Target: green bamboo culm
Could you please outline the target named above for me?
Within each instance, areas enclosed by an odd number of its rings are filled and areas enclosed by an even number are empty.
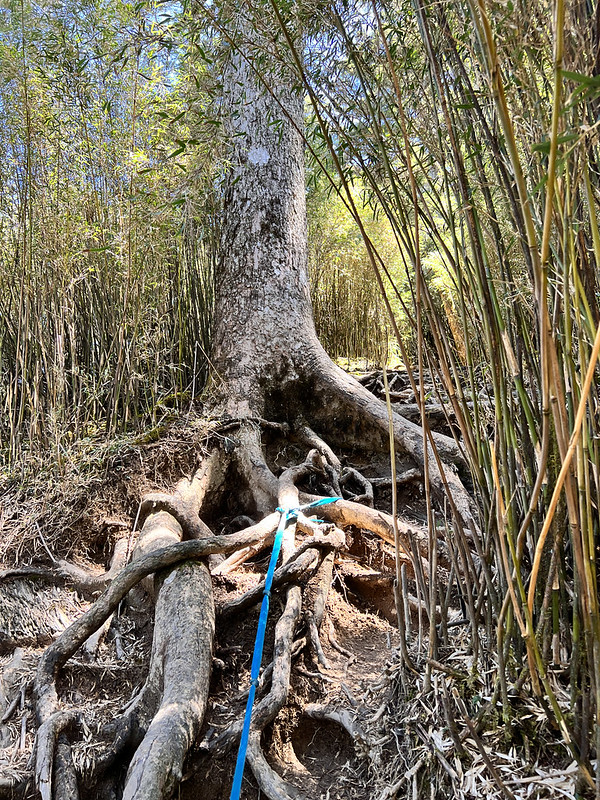
[[[453,584],[461,597],[478,597],[468,610],[476,656],[480,631],[499,648],[493,697],[502,699],[506,721],[513,717],[508,687],[525,683],[542,699],[551,724],[557,726],[568,753],[578,761],[582,783],[600,787],[599,772],[587,759],[600,739],[600,636],[595,553],[598,545],[598,407],[597,349],[600,241],[596,211],[600,190],[598,137],[593,132],[600,92],[593,59],[591,10],[576,10],[560,0],[499,8],[483,0],[402,3],[402,12],[384,0],[360,11],[318,9],[319,34],[330,42],[306,62],[294,54],[299,76],[307,89],[316,138],[308,140],[310,156],[348,206],[368,247],[375,280],[383,293],[391,331],[410,371],[420,375],[427,364],[440,397],[451,409],[469,465],[480,510],[480,532],[469,534],[483,565],[474,578],[467,567],[465,547],[455,524],[448,526],[444,544],[453,565]],[[360,183],[371,210],[387,220],[398,248],[394,258],[365,231],[366,209],[352,202],[352,187]],[[581,689],[591,686],[594,721],[590,728],[577,729],[571,721]],[[571,708],[559,700],[552,674],[571,666]],[[435,631],[444,640],[449,635],[442,622]],[[279,11],[279,24],[286,29],[285,12]],[[544,21],[533,31],[529,19]]]

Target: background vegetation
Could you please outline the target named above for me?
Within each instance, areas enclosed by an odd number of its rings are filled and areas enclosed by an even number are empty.
[[[202,385],[205,374],[211,298],[210,282],[214,215],[206,184],[216,176],[209,170],[206,144],[193,137],[206,104],[199,67],[179,41],[182,20],[155,5],[106,2],[62,3],[38,5],[19,3],[4,8],[0,33],[0,102],[3,118],[0,140],[2,175],[0,186],[0,450],[12,462],[25,450],[54,448],[58,459],[67,442],[103,429],[110,433],[154,420],[167,396],[177,405],[183,393]]]

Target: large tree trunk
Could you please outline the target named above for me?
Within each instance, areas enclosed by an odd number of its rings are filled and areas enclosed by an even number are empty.
[[[278,65],[266,86],[259,80],[255,70],[245,56],[235,51],[224,77],[224,94],[231,149],[231,167],[225,197],[220,259],[217,273],[213,362],[218,411],[243,419],[265,417],[296,425],[306,416],[325,437],[365,448],[383,448],[387,442],[389,421],[385,406],[332,362],[322,348],[315,331],[309,292],[303,130],[303,95],[290,67]],[[247,480],[253,485],[257,510],[266,513],[275,496],[277,485],[266,476],[255,435],[242,430],[239,438],[245,447],[239,458]],[[469,499],[453,470],[441,470],[432,453],[428,463],[432,487],[440,500],[450,487],[461,524],[472,529],[474,525]],[[420,466],[425,458],[422,428],[398,415],[393,416],[396,447],[412,456]],[[435,440],[441,459],[461,463],[460,451],[453,440],[436,434]],[[241,28],[248,42],[253,38],[247,21]],[[255,471],[257,480],[247,473]]]
[[[320,349],[313,324],[307,268],[307,237],[303,143],[303,94],[292,86],[291,74],[280,74],[278,85],[267,88],[257,84],[256,76],[247,59],[235,52],[225,75],[224,93],[231,146],[231,166],[225,198],[221,250],[217,279],[213,361],[219,393],[228,412],[237,415],[264,415],[265,397],[272,392],[280,393],[296,379],[295,365],[305,365]]]

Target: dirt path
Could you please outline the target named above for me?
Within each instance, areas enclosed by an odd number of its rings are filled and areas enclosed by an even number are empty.
[[[301,707],[313,704],[342,712],[360,729],[360,719],[375,711],[369,704],[369,688],[379,681],[398,644],[397,631],[385,618],[369,609],[367,602],[336,581],[336,587],[329,595],[326,620],[323,627],[327,631],[329,619],[338,645],[350,653],[348,658],[332,645],[327,635],[322,636],[323,650],[329,664],[328,669],[319,666],[314,659],[303,654],[296,660],[292,688],[294,697],[285,713],[266,733],[265,749],[271,766],[287,781],[298,788],[306,798],[318,798],[367,800],[371,794],[356,780],[364,759],[360,738],[357,743],[338,721],[314,718],[300,712]],[[216,655],[223,660],[223,668],[213,678],[212,698],[204,733],[219,729],[232,722],[231,701],[236,694],[240,696],[236,707],[243,716],[244,691],[249,681],[249,656],[253,646],[257,615],[256,610],[247,616],[244,625],[234,621],[220,636]],[[181,786],[181,800],[192,800],[201,796],[205,800],[227,800],[230,792],[235,752],[212,764],[208,774],[194,775]],[[252,773],[246,768],[243,797],[252,800],[259,797]],[[230,579],[230,590],[238,582]],[[272,642],[268,637],[265,652]],[[247,578],[239,583],[249,583]]]

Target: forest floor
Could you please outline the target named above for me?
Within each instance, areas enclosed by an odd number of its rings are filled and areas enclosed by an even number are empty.
[[[515,689],[513,718],[505,722],[491,701],[496,673],[494,631],[482,629],[480,636],[489,654],[487,664],[473,661],[458,599],[450,597],[449,622],[431,667],[431,691],[425,691],[429,625],[407,555],[407,640],[416,675],[402,665],[393,589],[395,567],[394,548],[367,531],[346,529],[346,545],[337,555],[321,638],[325,662],[304,647],[294,659],[289,702],[265,733],[262,745],[271,766],[308,798],[365,800],[369,798],[574,797],[576,770],[540,705],[527,692],[527,686]],[[4,482],[0,501],[0,796],[34,797],[31,758],[35,735],[31,682],[42,650],[93,602],[67,582],[51,580],[57,560],[65,559],[97,574],[105,570],[117,541],[128,535],[131,552],[140,498],[149,491],[169,491],[179,478],[196,470],[206,450],[210,424],[192,411],[185,415],[171,415],[143,436],[99,446],[94,439],[80,441],[55,464],[37,464]],[[152,621],[140,589],[118,611],[104,636],[87,642],[63,668],[58,688],[63,706],[82,710],[82,722],[72,737],[74,762],[80,775],[88,771],[108,741],[106,728],[143,685],[152,637]],[[200,739],[190,756],[178,796],[183,799],[226,800],[229,796],[236,752],[230,750],[221,758],[207,757],[209,739],[243,716],[259,607],[221,620],[218,611],[230,599],[257,585],[267,569],[268,553],[263,552],[237,569],[214,578],[217,627],[209,703]],[[421,477],[399,458],[398,504],[403,518],[426,536],[426,512]],[[363,453],[347,453],[344,460],[374,482],[375,507],[390,512],[389,462]],[[304,457],[291,445],[282,446],[274,436],[269,446],[268,461],[280,470]],[[415,409],[406,376],[399,372],[392,381],[393,400],[410,415]],[[273,645],[273,625],[280,607],[279,593],[274,591],[263,665]],[[224,506],[220,517],[209,522],[213,530],[221,533],[238,510]],[[257,800],[260,794],[247,766],[242,797]],[[369,388],[380,393],[380,374],[362,378]],[[448,431],[443,416],[432,403],[432,419],[439,415],[439,430]],[[567,704],[566,688],[556,678],[557,695]]]

